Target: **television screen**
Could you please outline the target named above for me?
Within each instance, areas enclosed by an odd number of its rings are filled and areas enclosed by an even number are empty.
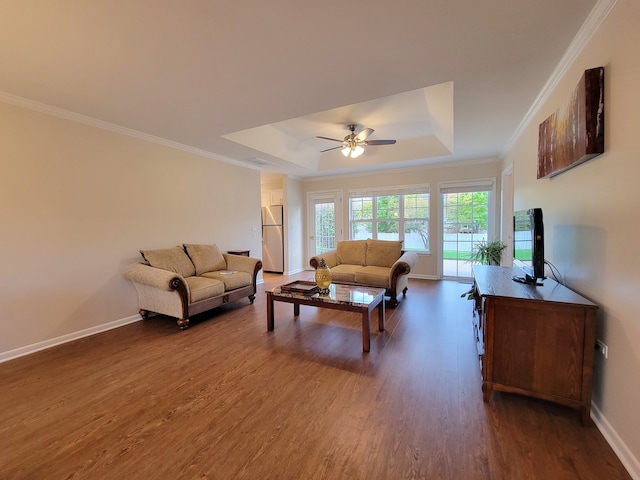
[[[531,268],[533,241],[532,235],[531,218],[527,211],[516,211],[514,214],[514,262],[520,267],[524,266],[530,268]]]
[[[527,283],[537,283],[537,279],[544,279],[544,234],[542,214],[542,210],[537,208],[514,212],[514,265],[521,269],[525,275],[524,277],[514,277],[514,280],[521,281]]]

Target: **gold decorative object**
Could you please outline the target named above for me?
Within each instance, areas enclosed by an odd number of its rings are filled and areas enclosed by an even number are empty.
[[[329,287],[332,281],[332,276],[331,272],[324,259],[320,259],[319,265],[315,273],[315,279],[317,284],[320,289],[319,293],[324,294],[329,293]]]

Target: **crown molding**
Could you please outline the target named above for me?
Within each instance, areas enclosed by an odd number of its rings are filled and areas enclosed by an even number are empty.
[[[208,158],[255,170],[260,170],[256,166],[227,157],[219,155],[200,149],[142,132],[63,109],[0,91],[0,102],[20,107],[89,126],[139,139],[148,142]]]
[[[501,156],[504,158],[531,122],[542,106],[547,100],[560,81],[607,17],[616,5],[618,0],[598,0],[598,1],[581,27],[543,88],[522,120],[504,147]]]
[[[493,164],[502,162],[499,157],[490,157],[486,158],[479,158],[465,159],[453,161],[441,161],[424,164],[398,168],[372,170],[360,172],[353,172],[341,174],[338,173],[330,175],[301,177],[301,181],[310,183],[349,178],[349,177],[358,178],[383,174],[389,174],[413,172],[423,172],[426,170],[430,170],[478,165],[483,164]]]

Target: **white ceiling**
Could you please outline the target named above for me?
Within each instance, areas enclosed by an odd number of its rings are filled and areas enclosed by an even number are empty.
[[[132,2],[47,0],[0,0],[0,93],[26,99],[165,140],[222,160],[268,164],[264,170],[304,177],[375,170],[499,156],[549,78],[597,0],[530,0],[448,1],[437,0],[315,1],[293,0],[252,1],[190,0],[177,1],[137,0]],[[346,135],[348,122],[375,129],[370,139],[398,139],[397,145],[369,147],[359,159],[346,159],[336,150],[319,154],[334,143],[314,138],[318,135],[341,139]]]

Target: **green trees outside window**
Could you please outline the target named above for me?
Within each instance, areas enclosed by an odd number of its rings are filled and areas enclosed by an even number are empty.
[[[489,216],[489,191],[474,191],[470,192],[450,193],[443,194],[443,220],[444,238],[443,259],[471,261],[476,247],[487,240]]]
[[[429,193],[413,193],[360,196],[355,195],[350,198],[351,239],[365,239],[369,238],[385,240],[403,240],[404,250],[423,251],[428,252],[430,248],[429,241]]]

